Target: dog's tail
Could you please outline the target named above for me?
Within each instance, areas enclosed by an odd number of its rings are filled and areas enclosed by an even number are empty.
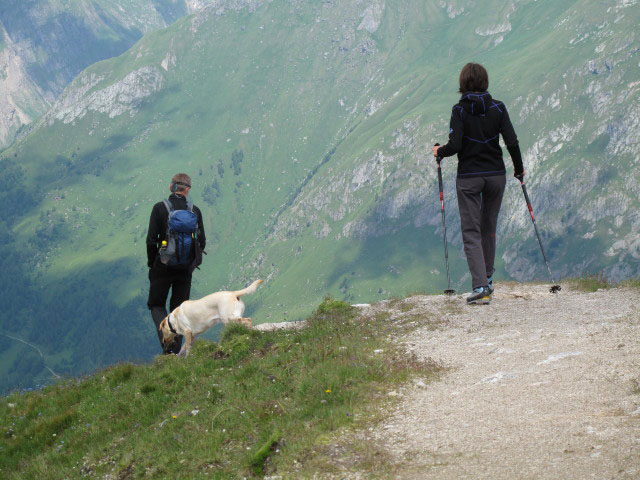
[[[250,294],[255,292],[259,284],[260,284],[264,281],[260,279],[259,279],[250,284],[249,286],[244,289],[237,291],[233,292],[236,297],[240,297],[247,294]]]

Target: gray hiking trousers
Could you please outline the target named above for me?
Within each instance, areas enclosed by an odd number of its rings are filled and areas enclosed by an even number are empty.
[[[461,227],[464,249],[472,279],[472,288],[484,286],[488,284],[487,278],[493,275],[496,246],[496,230],[498,217],[506,183],[506,175],[491,176],[457,177],[456,186],[461,223]]]

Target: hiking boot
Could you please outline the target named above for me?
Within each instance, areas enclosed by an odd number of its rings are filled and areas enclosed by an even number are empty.
[[[487,287],[489,292],[489,295],[492,295],[494,291],[494,289],[492,277],[488,277],[488,283]]]
[[[466,298],[467,304],[474,304],[472,305],[481,304],[485,304],[483,305],[489,304],[491,299],[491,295],[487,286],[479,287],[473,289],[470,295]]]

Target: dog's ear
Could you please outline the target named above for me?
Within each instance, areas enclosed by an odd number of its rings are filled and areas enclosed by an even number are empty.
[[[160,331],[162,331],[165,326],[167,320],[166,317],[160,322],[158,329]]]

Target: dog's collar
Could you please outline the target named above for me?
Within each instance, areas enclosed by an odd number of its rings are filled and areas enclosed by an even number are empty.
[[[167,325],[168,325],[170,330],[173,334],[177,334],[177,332],[172,326],[170,321],[171,315],[170,313],[167,317]]]

